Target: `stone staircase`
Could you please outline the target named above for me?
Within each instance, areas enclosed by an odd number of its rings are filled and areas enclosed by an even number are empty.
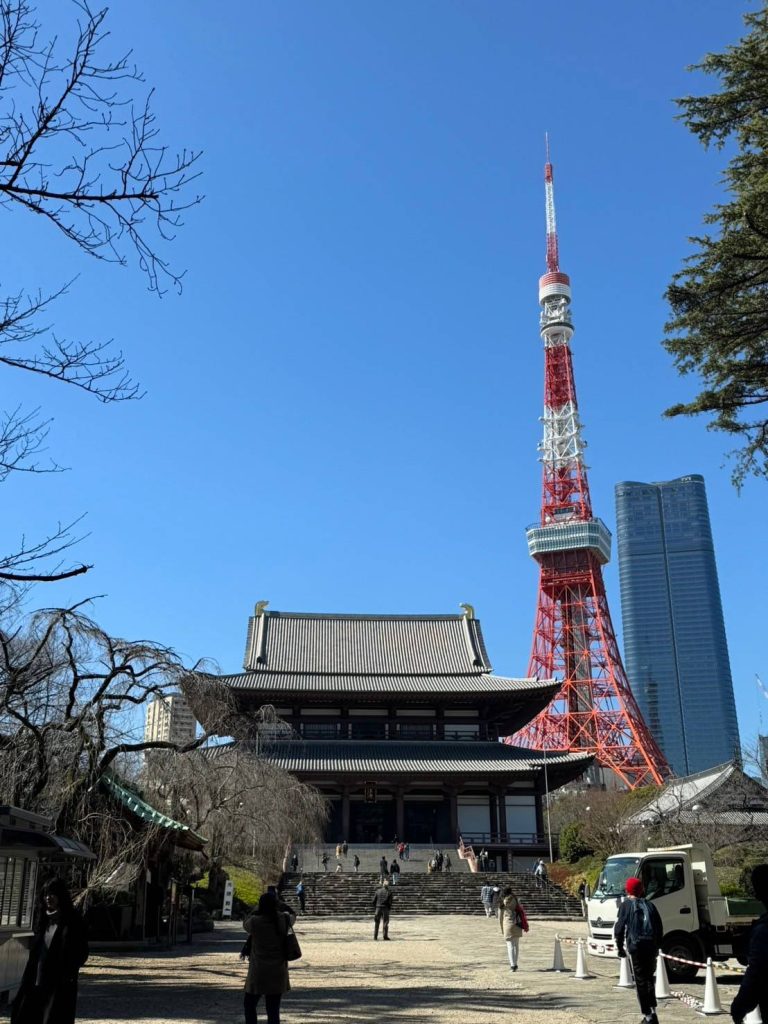
[[[484,910],[480,900],[480,889],[486,881],[501,888],[510,885],[530,917],[570,920],[582,918],[580,902],[549,882],[543,889],[537,888],[535,879],[528,873],[486,873],[472,874],[465,870],[427,874],[422,863],[421,870],[404,870],[393,889],[395,914],[483,914]],[[374,892],[379,883],[378,873],[371,871],[328,873],[306,870],[301,874],[285,873],[280,889],[281,898],[298,911],[295,887],[300,877],[304,880],[307,914],[323,916],[372,916],[372,901]]]

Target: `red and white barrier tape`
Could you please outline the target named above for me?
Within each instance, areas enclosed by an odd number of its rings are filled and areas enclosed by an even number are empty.
[[[673,956],[662,952],[660,954],[664,959],[695,966],[705,970],[708,964]],[[724,970],[730,973],[746,973],[746,968],[740,966],[736,967],[726,965],[728,964],[713,961],[712,966],[719,970]]]

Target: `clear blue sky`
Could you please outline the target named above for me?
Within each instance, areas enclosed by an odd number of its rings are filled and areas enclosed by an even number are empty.
[[[90,535],[76,554],[97,566],[86,579],[36,593],[38,603],[61,604],[88,594],[103,595],[94,614],[108,629],[126,636],[158,639],[192,658],[213,657],[225,671],[240,670],[248,615],[259,598],[276,610],[453,613],[464,600],[477,607],[496,672],[522,676],[527,668],[537,586],[536,565],[527,556],[524,527],[538,517],[543,360],[538,330],[537,280],[544,267],[543,133],[553,139],[562,265],[574,281],[574,356],[595,511],[614,528],[614,484],[620,479],[661,480],[696,471],[706,477],[743,740],[754,736],[761,708],[753,674],[768,676],[764,641],[765,483],[750,481],[739,497],[724,467],[727,441],[695,421],[664,421],[661,410],[693,393],[696,382],[679,379],[662,347],[663,291],[718,193],[723,156],[705,153],[675,118],[672,98],[703,86],[684,66],[738,38],[748,0],[651,0],[645,4],[516,0],[278,0],[212,5],[195,0],[115,2],[109,18],[114,53],[130,48],[156,91],[156,111],[169,145],[201,147],[205,204],[190,215],[171,252],[176,265],[188,270],[182,297],[148,295],[139,272],[95,264],[29,215],[3,212],[3,287],[53,287],[76,272],[80,279],[55,313],[63,336],[115,337],[149,394],[142,402],[107,408],[67,389],[4,372],[3,405],[41,405],[54,419],[50,452],[72,470],[56,477],[16,479],[3,486],[0,517],[5,543],[86,511]],[[615,625],[621,637],[617,571],[613,562],[605,573]],[[45,0],[40,16],[62,29],[69,5]]]

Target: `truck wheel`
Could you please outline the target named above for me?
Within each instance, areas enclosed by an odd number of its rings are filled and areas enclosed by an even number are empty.
[[[690,936],[684,933],[672,933],[664,938],[662,945],[662,951],[669,956],[678,957],[682,959],[700,961],[703,954],[697,942]],[[689,981],[695,978],[698,972],[698,967],[667,959],[665,964],[669,980],[677,982],[684,981]]]

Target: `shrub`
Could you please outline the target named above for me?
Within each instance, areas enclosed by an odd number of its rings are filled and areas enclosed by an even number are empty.
[[[590,846],[582,837],[582,826],[580,822],[572,822],[562,829],[559,839],[559,848],[562,859],[572,864],[584,857],[593,854],[594,850]]]

